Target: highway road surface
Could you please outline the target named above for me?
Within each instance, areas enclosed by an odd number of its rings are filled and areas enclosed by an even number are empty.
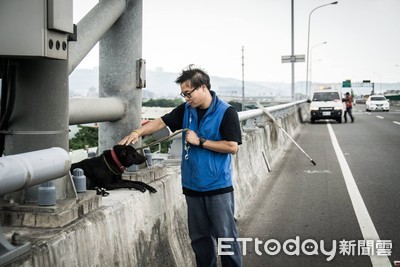
[[[315,167],[293,143],[288,147],[283,158],[267,176],[263,187],[246,214],[237,219],[244,256],[243,260],[244,266],[271,266],[275,267],[286,266],[395,266],[395,261],[400,261],[400,107],[391,107],[390,112],[365,112],[364,105],[356,105],[354,109],[355,123],[338,123],[334,121],[318,121],[312,125],[307,119],[294,139],[316,163]]]

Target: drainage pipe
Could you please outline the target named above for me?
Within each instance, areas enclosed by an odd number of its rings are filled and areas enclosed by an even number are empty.
[[[47,149],[39,150],[32,152],[18,154],[2,157],[0,159],[0,196],[11,193],[49,181],[65,176],[69,171],[71,163],[70,162],[69,153],[59,147],[54,147]]]
[[[126,108],[120,99],[115,97],[109,98],[71,98],[69,105],[69,125],[110,121],[110,122],[119,120],[124,117],[126,112]]]

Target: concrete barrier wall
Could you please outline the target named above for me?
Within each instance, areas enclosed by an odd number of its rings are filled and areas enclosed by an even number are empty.
[[[280,160],[283,156],[285,147],[291,142],[279,127],[271,122],[266,122],[256,128],[243,131],[243,144],[239,147],[239,151],[233,158],[233,172],[236,208],[236,217],[240,217],[257,193],[258,189],[265,180],[268,179],[269,167],[273,168],[276,162]],[[291,112],[284,117],[276,120],[292,137],[298,132],[300,126],[307,114],[308,109],[306,104],[300,104],[299,106],[291,108]]]
[[[76,221],[62,228],[1,227],[9,239],[14,231],[18,231],[22,239],[30,241],[32,245],[31,251],[13,262],[10,266],[134,266],[194,266],[194,256],[191,249],[188,235],[186,205],[181,187],[179,162],[171,163],[166,162],[164,167],[158,167],[144,173],[143,178],[158,190],[156,194],[142,193],[131,190],[117,190],[111,191],[109,196],[102,198],[102,203],[98,209],[83,215]],[[233,173],[235,186],[236,216],[240,221],[240,216],[256,194],[259,187],[268,177],[268,164],[273,167],[275,163],[282,157],[284,149],[290,142],[284,133],[275,125],[270,122],[252,129],[243,129],[243,143],[240,147],[238,152],[233,158]],[[293,136],[305,115],[305,105],[300,105],[293,109],[291,113],[278,120],[288,133]]]
[[[33,246],[30,252],[14,262],[9,266],[35,266],[39,267],[48,266],[121,266],[190,266],[193,258],[192,251],[187,247],[190,243],[187,232],[186,205],[182,193],[179,174],[180,167],[176,164],[170,166],[145,172],[143,176],[148,177],[156,174],[158,179],[150,184],[159,191],[154,194],[124,189],[110,191],[110,195],[102,198],[102,204],[97,210],[83,216],[74,222],[62,228],[53,228],[1,227],[9,236],[16,230],[23,239],[31,242]]]

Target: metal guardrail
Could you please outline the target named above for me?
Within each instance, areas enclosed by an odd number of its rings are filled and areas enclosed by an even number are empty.
[[[262,122],[262,118],[266,116],[265,115],[264,112],[260,109],[255,109],[253,110],[243,111],[239,112],[239,118],[240,122],[242,122],[246,121],[246,126],[249,127],[255,126],[258,122]],[[285,116],[289,113],[292,112],[295,107],[300,104],[306,103],[306,100],[300,100],[302,101],[298,101],[290,103],[273,106],[267,107],[266,108],[274,117],[275,119],[279,119]]]
[[[264,113],[261,109],[254,109],[252,110],[242,111],[238,112],[239,120],[242,124],[242,128],[246,129],[250,129],[255,128],[260,124],[264,124],[266,120],[270,120]],[[265,108],[273,115],[276,120],[278,120],[293,112],[293,111],[298,105],[305,104],[306,100],[299,101],[285,104],[267,107]],[[171,146],[170,153],[169,157],[173,159],[179,159],[181,154],[182,148],[182,144],[180,141],[183,135],[179,134],[171,138],[173,142]]]
[[[238,112],[239,120],[241,122],[246,122],[246,128],[251,128],[257,124],[258,122],[262,122],[262,118],[266,116],[265,115],[264,112],[260,109],[255,109],[251,110],[243,111]],[[286,116],[288,113],[292,112],[294,108],[300,104],[306,103],[306,100],[301,100],[303,101],[300,101],[284,104],[274,106],[266,107],[267,110],[273,115],[275,119],[279,119]],[[181,134],[177,135],[170,139],[171,140],[177,140],[181,138]]]

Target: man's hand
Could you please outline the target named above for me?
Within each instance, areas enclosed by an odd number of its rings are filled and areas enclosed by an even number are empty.
[[[190,144],[198,146],[200,144],[200,140],[198,136],[194,131],[190,130],[189,129],[186,133],[186,141]]]
[[[139,133],[136,129],[135,131],[132,131],[131,134],[130,134],[122,139],[118,144],[121,145],[128,145],[132,143],[133,144],[137,142],[139,138]]]
[[[135,130],[134,130],[128,135],[121,140],[118,144],[123,145],[127,145],[136,143],[139,139],[139,137],[149,135],[166,127],[166,126],[162,119],[161,118],[157,118],[157,119],[149,121],[149,122],[145,124],[141,127]]]

